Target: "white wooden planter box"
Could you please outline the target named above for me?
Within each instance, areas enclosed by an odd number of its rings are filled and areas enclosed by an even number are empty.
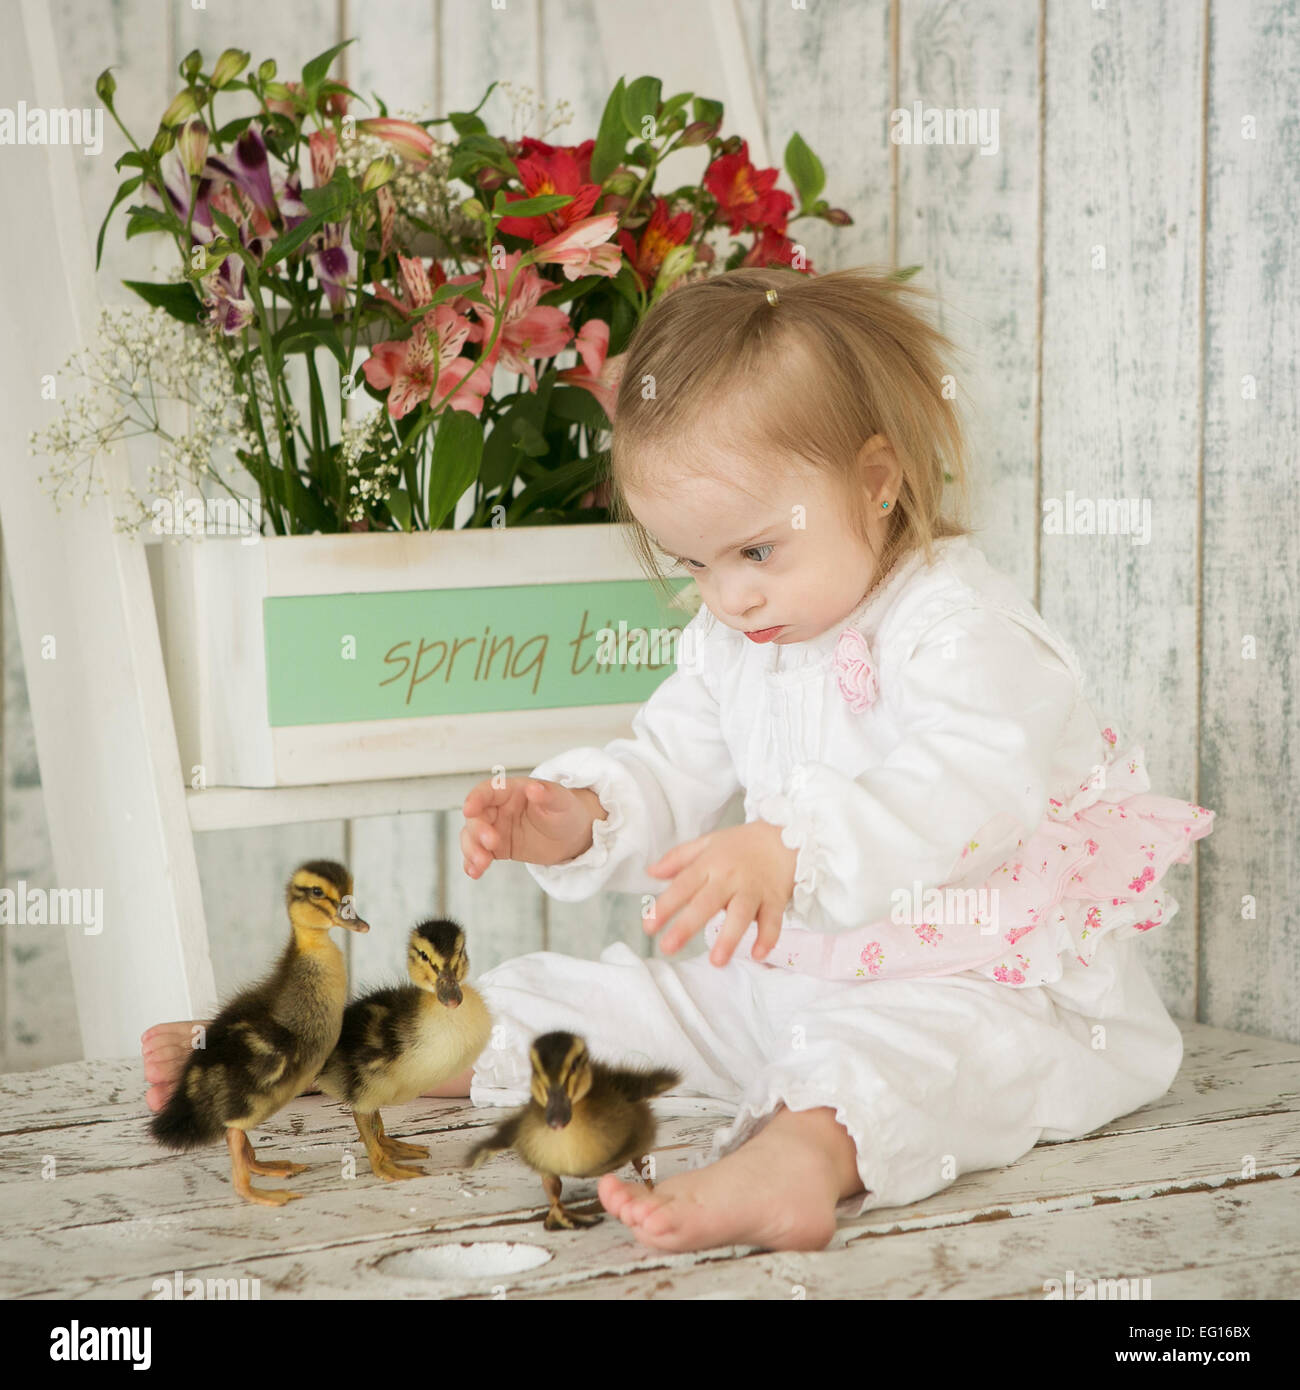
[[[691,611],[658,609],[621,525],[577,526],[261,538],[207,537],[160,544],[153,555],[163,644],[183,770],[191,786],[275,787],[526,768],[564,749],[628,735],[635,710],[673,667],[671,652],[633,676],[593,668],[574,674],[576,631],[616,624],[627,613],[680,629]],[[425,660],[441,676],[436,647],[424,652],[425,639],[449,647],[446,614],[474,609],[498,615],[518,609],[531,645],[532,675],[516,645],[516,675],[508,674],[510,617],[477,634],[459,632],[450,670],[462,684],[457,697],[450,680],[413,679]],[[413,710],[442,699],[463,706],[450,713],[406,712],[398,692],[417,695]],[[611,677],[641,682],[635,697],[610,704]],[[466,692],[464,679],[477,640],[486,675]],[[528,688],[548,676],[552,707],[540,707]],[[412,613],[422,615],[401,649],[390,640]],[[304,721],[284,722],[287,706],[310,706]],[[612,582],[627,586],[608,590],[552,588]],[[444,594],[463,590],[508,590],[499,594]],[[554,705],[557,692],[573,692],[566,704]],[[311,598],[295,606],[267,601]],[[594,638],[576,650],[593,653]],[[410,676],[396,679],[404,659]]]

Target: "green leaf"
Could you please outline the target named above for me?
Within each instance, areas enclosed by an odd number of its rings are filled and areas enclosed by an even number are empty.
[[[447,118],[459,134],[464,134],[482,133],[486,131],[486,127],[477,115],[498,83],[499,79],[490,83],[479,103],[470,112],[450,112]]]
[[[345,369],[347,365],[344,347],[339,327],[330,318],[319,318],[290,325],[276,334],[274,340],[280,353],[284,354],[313,351],[317,346],[327,348]]]
[[[576,459],[548,472],[531,482],[508,504],[507,524],[515,524],[530,512],[542,506],[561,506],[566,502],[578,498],[597,482],[600,469],[599,460],[590,457]]]
[[[319,214],[313,214],[274,242],[264,257],[262,263],[264,267],[268,268],[296,250],[308,240],[325,222],[326,218]]]
[[[609,97],[603,113],[590,163],[590,175],[593,182],[602,183],[617,166],[621,160],[628,137],[623,114],[624,84],[621,76]]]
[[[892,271],[887,278],[900,282],[904,282],[908,280],[918,273],[923,267],[920,265],[914,265]]]
[[[499,218],[503,216],[514,217],[530,217],[552,212],[572,202],[574,195],[563,195],[559,194],[543,195],[507,202],[503,190],[498,190],[493,205],[493,216]]]
[[[722,122],[724,111],[723,103],[718,101],[701,97],[695,97],[693,104],[693,121]]]
[[[365,104],[364,98],[343,83],[333,80],[328,80],[321,85],[317,96],[322,98],[341,93],[345,94],[357,102]]]
[[[235,119],[220,128],[216,133],[214,140],[217,145],[224,146],[234,142],[247,128],[253,122],[254,116],[248,116]]]
[[[233,243],[240,243],[241,239],[237,224],[228,216],[214,206],[209,209],[214,222],[223,235]]]
[[[514,422],[514,430],[517,446],[523,453],[533,458],[544,457],[548,450],[547,442],[543,434],[530,420],[523,418]]]
[[[667,119],[686,106],[692,99],[694,94],[690,92],[681,92],[663,101],[660,108],[659,117],[661,122]]]
[[[311,212],[320,214],[328,221],[340,221],[359,196],[359,186],[340,164],[326,186],[302,189],[302,199]]]
[[[427,524],[431,530],[439,528],[466,490],[477,479],[484,446],[482,422],[469,412],[447,408],[439,415],[436,427],[429,484]]]
[[[128,166],[138,168],[148,168],[149,156],[142,151],[130,150],[121,155],[115,163],[115,169],[120,172],[123,166]]]
[[[600,403],[590,391],[580,387],[557,387],[550,399],[550,415],[556,419],[581,424],[592,430],[609,428],[610,423]]]
[[[390,514],[397,523],[401,530],[409,532],[411,528],[412,511],[410,495],[403,489],[398,488],[385,500]]]
[[[163,309],[172,317],[182,322],[194,324],[199,322],[201,306],[192,288],[186,283],[158,283],[124,280],[121,282],[151,305]]]
[[[112,203],[101,224],[97,240],[95,269],[99,269],[107,226],[113,212],[120,203],[140,186],[143,181],[144,175],[139,175],[125,181],[118,189]]]
[[[150,232],[174,232],[179,224],[174,217],[150,207],[139,206],[128,209],[131,215],[126,232],[127,239]]]
[[[519,178],[518,170],[502,142],[491,134],[472,133],[465,136],[457,143],[451,162],[449,176],[470,181],[470,176],[485,166],[493,168],[514,178]]]
[[[460,112],[451,112],[448,118],[459,136],[463,136],[471,134],[487,134],[487,128],[483,121],[476,115]]]
[[[302,71],[302,85],[314,97],[317,89],[324,80],[335,57],[356,39],[349,39],[332,47],[306,63]]]
[[[567,281],[539,298],[538,303],[547,306],[559,306],[567,303],[597,286],[606,283],[610,277],[592,275],[580,278],[571,282]]]
[[[613,278],[607,277],[607,281],[612,287],[627,303],[635,313],[639,314],[640,308],[639,287],[632,268],[625,260],[617,274]]]
[[[643,76],[638,78],[625,89],[622,104],[624,124],[630,137],[640,140],[648,138],[642,124],[646,117],[654,119],[658,112],[662,85],[660,79],[649,76]]]
[[[825,174],[822,163],[796,131],[791,137],[785,149],[784,160],[786,170],[799,193],[802,207],[807,208],[821,192],[825,183]]]
[[[625,350],[637,323],[637,308],[622,297],[611,300],[610,326],[611,330],[609,354],[615,356]]]

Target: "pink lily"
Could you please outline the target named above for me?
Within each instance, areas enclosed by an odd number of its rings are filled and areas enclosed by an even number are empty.
[[[315,188],[320,188],[329,183],[334,173],[337,160],[338,148],[337,136],[333,130],[313,132],[309,137],[310,158]]]
[[[586,322],[578,332],[574,345],[580,354],[581,364],[561,371],[556,375],[559,381],[588,390],[598,401],[611,423],[614,419],[616,401],[626,359],[625,353],[607,359],[610,336],[610,326],[605,320],[591,319]]]
[[[542,306],[538,302],[542,294],[555,288],[530,265],[524,265],[514,280],[499,332],[491,350],[489,361],[503,365],[527,378],[531,390],[537,390],[536,372],[533,359],[551,357],[563,350],[573,336],[568,315],[557,306]],[[490,267],[484,274],[482,289],[486,303],[473,305],[480,321],[471,331],[471,340],[487,344],[491,337],[505,287],[524,253],[515,251],[506,256],[502,268]]]
[[[536,264],[560,264],[567,279],[574,280],[585,274],[612,276],[618,273],[623,261],[623,253],[617,245],[606,244],[617,228],[618,218],[613,212],[576,221],[558,235],[534,250],[533,259]]]
[[[418,164],[427,161],[433,152],[434,144],[433,139],[423,127],[412,122],[389,117],[372,117],[356,122],[357,130],[375,135],[386,141],[403,158]]]
[[[378,390],[389,390],[387,408],[391,418],[400,419],[428,398],[435,407],[445,401],[449,408],[465,410],[476,416],[482,414],[483,398],[491,388],[490,372],[479,370],[481,364],[459,355],[472,329],[468,320],[446,304],[440,304],[418,321],[409,339],[378,344],[362,367],[371,386]],[[428,330],[432,319],[433,340]]]

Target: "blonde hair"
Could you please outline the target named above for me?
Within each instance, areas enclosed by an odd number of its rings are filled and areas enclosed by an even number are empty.
[[[727,400],[739,427],[719,442],[729,450],[748,453],[758,474],[774,454],[796,458],[840,483],[856,531],[867,544],[868,488],[855,470],[862,444],[879,433],[887,438],[902,468],[898,499],[891,502],[878,574],[919,548],[932,563],[934,539],[971,534],[964,521],[969,503],[965,432],[950,392],[946,393],[944,355],[957,353],[951,341],[914,310],[910,301],[935,298],[930,292],[860,267],[811,276],[788,270],[752,268],[682,282],[663,296],[638,327],[629,345],[616,405],[610,468],[612,521],[629,523],[635,555],[665,599],[669,591],[655,544],[628,506],[626,491],[660,491],[660,460],[671,459],[673,471],[710,471],[700,417],[710,403]],[[945,473],[958,496],[954,515],[944,513]]]

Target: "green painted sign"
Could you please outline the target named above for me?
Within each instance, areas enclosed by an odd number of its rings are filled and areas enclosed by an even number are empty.
[[[275,727],[455,714],[643,702],[674,669],[678,635],[690,615],[665,608],[647,580],[631,580],[267,598],[263,600],[269,723]],[[681,579],[669,583],[677,591],[691,581]]]

